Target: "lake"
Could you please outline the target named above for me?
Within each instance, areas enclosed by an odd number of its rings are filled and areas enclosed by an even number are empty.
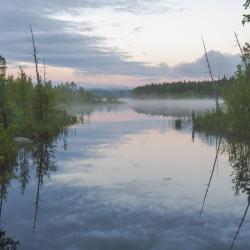
[[[74,250],[82,249],[93,250],[149,250],[183,249],[192,250],[229,249],[248,205],[248,190],[236,169],[232,167],[232,162],[226,141],[222,139],[218,155],[218,161],[214,162],[220,139],[196,133],[192,136],[192,124],[191,117],[193,108],[198,113],[214,107],[214,100],[196,100],[140,101],[126,100],[125,104],[103,107],[73,107],[70,112],[78,115],[78,123],[73,126],[52,144],[36,146],[36,152],[32,155],[21,149],[19,159],[23,163],[15,168],[16,176],[2,189],[1,216],[2,226],[7,234],[20,241],[19,249],[28,250],[32,249],[45,250],[59,249]],[[235,242],[234,249],[250,249],[248,213]],[[38,157],[45,158],[43,162],[49,166],[39,170],[36,166]],[[182,120],[181,128],[175,129],[175,122],[177,118]],[[201,210],[206,190],[207,194],[204,205],[204,209],[200,218]],[[210,185],[208,191],[207,186],[212,172]]]

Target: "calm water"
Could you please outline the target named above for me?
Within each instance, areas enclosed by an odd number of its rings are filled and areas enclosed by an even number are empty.
[[[53,147],[40,148],[43,152],[47,152],[47,162],[51,166],[42,174],[34,166],[28,156],[27,181],[20,182],[20,169],[16,170],[17,176],[7,187],[6,200],[3,200],[1,215],[3,227],[9,235],[20,241],[20,249],[26,250],[33,249],[43,250],[58,249],[76,250],[80,249],[95,250],[128,250],[202,249],[229,249],[248,203],[248,195],[241,192],[235,197],[235,176],[228,160],[228,153],[223,153],[221,147],[201,219],[199,216],[203,200],[212,169],[216,153],[216,140],[196,135],[192,141],[192,127],[189,117],[193,109],[203,111],[214,106],[213,101],[179,101],[145,101],[129,102],[116,107],[89,109],[87,115],[79,116],[79,123],[70,128],[65,138],[54,143]],[[233,249],[250,249],[250,225],[247,215]],[[176,130],[173,123],[177,116],[184,118],[182,130]],[[84,114],[83,110],[78,107],[71,112]],[[20,183],[28,184],[23,192]],[[39,173],[44,177],[39,179]]]

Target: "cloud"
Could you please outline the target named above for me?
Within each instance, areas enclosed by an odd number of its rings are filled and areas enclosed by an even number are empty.
[[[232,76],[236,70],[237,65],[241,63],[241,59],[239,55],[225,54],[222,53],[217,51],[210,51],[208,54],[209,60],[211,65],[212,71],[215,77],[230,76]],[[208,68],[207,68],[205,55],[201,56],[203,57],[197,59],[196,61],[189,63],[183,63],[176,66],[172,68],[172,74],[177,76],[184,77],[194,77],[201,78],[207,75],[208,77]]]
[[[112,8],[113,10],[129,12],[138,14],[139,13],[144,13],[148,14],[155,13],[164,13],[175,9],[175,4],[168,0],[160,0],[154,3],[150,0],[108,0],[110,1],[102,0],[70,0],[72,1],[64,0],[55,0],[51,1],[47,0],[26,0],[25,2],[21,2],[17,0],[13,0],[2,4],[2,8],[8,9],[10,10],[14,8],[19,10],[23,10],[27,9],[27,5],[31,9],[36,12],[44,10],[49,13],[53,11],[76,11],[80,8],[85,9],[83,8],[93,9],[108,8]]]
[[[237,214],[220,209],[215,209],[214,213],[208,215],[200,221],[197,217],[197,211],[187,206],[192,198],[184,197],[180,202],[186,206],[180,205],[176,210],[169,201],[170,196],[168,192],[160,196],[143,189],[133,183],[126,183],[125,185],[115,186],[111,188],[85,187],[74,187],[58,185],[46,187],[42,194],[38,217],[36,233],[30,235],[33,221],[33,193],[28,195],[14,215],[11,208],[19,198],[16,194],[5,207],[5,218],[8,218],[8,229],[19,239],[23,249],[79,249],[83,248],[97,250],[121,249],[144,250],[154,249],[158,250],[167,249],[228,249],[239,220]],[[237,243],[239,249],[249,249],[249,226],[241,232],[241,239]],[[168,189],[173,190],[173,185],[167,185]],[[236,204],[228,204],[235,208]]]
[[[184,63],[171,67],[163,63],[157,66],[152,66],[148,63],[137,61],[132,61],[130,56],[126,51],[122,51],[116,48],[104,46],[106,39],[100,36],[94,35],[95,28],[89,22],[83,22],[60,20],[55,18],[50,14],[56,11],[56,13],[71,11],[83,8],[96,8],[109,7],[117,10],[119,8],[129,12],[138,11],[142,13],[156,11],[166,10],[171,7],[166,7],[164,1],[160,1],[156,4],[152,4],[152,1],[146,0],[128,1],[120,0],[102,1],[104,0],[86,1],[80,1],[76,0],[68,1],[64,0],[46,1],[38,0],[34,1],[28,0],[24,2],[15,0],[3,2],[0,7],[1,14],[0,31],[1,29],[0,44],[0,54],[6,57],[7,61],[16,62],[32,62],[33,59],[31,54],[32,50],[31,37],[29,31],[29,23],[33,26],[36,40],[39,51],[39,56],[46,58],[47,64],[51,66],[73,68],[78,75],[84,74],[103,75],[119,75],[136,77],[140,81],[144,82],[148,79],[155,79],[155,81],[165,79],[171,80],[187,78],[205,78],[208,76],[204,56],[191,63]],[[233,74],[240,59],[238,55],[223,54],[219,52],[211,51],[209,55],[215,76],[224,75],[228,76]],[[134,28],[134,32],[140,32],[143,27],[139,26]]]

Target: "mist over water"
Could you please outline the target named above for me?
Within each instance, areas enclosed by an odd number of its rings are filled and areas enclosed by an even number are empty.
[[[176,117],[182,117],[186,116],[191,117],[193,110],[197,113],[200,113],[215,109],[215,101],[211,99],[176,99],[178,100],[172,99],[161,100],[159,99],[154,99],[150,100],[134,100],[130,102],[130,106],[137,112],[139,113],[143,113],[155,115],[171,116]],[[222,99],[220,102],[223,103]]]
[[[214,100],[126,100],[127,102],[120,105],[101,107],[71,107],[71,111],[79,115],[79,123],[69,128],[67,139],[67,151],[62,140],[56,143],[55,161],[58,169],[50,174],[50,178],[45,178],[39,199],[36,229],[32,234],[32,229],[34,218],[36,190],[36,178],[31,169],[29,186],[22,196],[19,190],[19,184],[14,181],[9,188],[7,200],[3,205],[2,217],[6,230],[21,242],[20,249],[70,249],[108,250],[112,249],[131,250],[200,249],[228,249],[233,238],[247,203],[247,195],[241,194],[236,197],[233,189],[232,172],[227,153],[220,152],[219,159],[206,202],[203,217],[199,219],[200,210],[216,152],[216,140],[208,141],[198,136],[192,141],[192,123],[187,123],[183,130],[176,130],[172,125],[175,117],[187,118],[191,116],[193,109],[197,112],[204,112],[215,107]],[[250,245],[249,238],[250,226],[246,220],[234,249],[248,249]]]

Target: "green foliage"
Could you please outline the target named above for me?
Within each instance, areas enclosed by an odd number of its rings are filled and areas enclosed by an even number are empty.
[[[249,43],[245,43],[245,47],[244,45],[243,50],[244,55],[243,55],[245,60],[248,62],[249,62],[250,58],[250,44]]]
[[[182,120],[181,119],[177,119],[173,122],[175,123],[174,126],[175,124],[175,129],[180,130],[182,126]]]
[[[250,44],[246,42],[243,51],[242,59],[244,63],[244,66],[239,65],[234,78],[232,84],[230,88],[224,89],[223,93],[223,97],[225,101],[227,108],[227,113],[208,113],[204,115],[194,118],[194,128],[199,130],[208,131],[213,133],[219,133],[228,137],[235,136],[238,138],[246,140],[250,140],[250,135],[249,131],[250,125]],[[243,24],[250,21],[250,15],[244,15]],[[245,9],[248,9],[250,6],[250,0],[247,0],[244,5]]]
[[[225,134],[228,132],[229,126],[228,117],[225,113],[219,112],[206,112],[208,113],[198,115],[194,118],[193,119],[193,127],[195,131],[201,131],[205,132],[209,134],[220,135]]]
[[[12,132],[10,128],[6,130],[3,126],[4,125],[0,124],[0,166],[3,166],[8,165],[11,163],[12,163],[13,156],[15,156],[16,152],[16,147],[14,142],[13,141],[12,136]]]
[[[233,86],[233,87],[231,91],[227,91],[225,95],[225,99],[228,109],[228,115],[230,118],[230,123],[232,128],[239,131],[244,129],[245,128],[250,126],[250,83],[249,79],[247,75],[247,71],[242,69],[242,67],[239,67],[236,76]]]
[[[243,20],[242,21],[243,25],[248,22],[250,22],[250,14],[244,14],[243,16]],[[245,9],[248,9],[250,6],[250,0],[246,0],[246,1],[244,5]]]
[[[232,137],[228,138],[228,142],[224,146],[224,151],[228,153],[229,157],[229,162],[233,169],[233,173],[232,174],[233,178],[232,180],[235,185],[234,187],[235,193],[238,196],[240,192],[245,193],[249,193],[250,175],[250,168],[249,164],[250,156],[250,141],[248,140],[238,140],[238,138]]]
[[[197,130],[202,130],[214,134],[218,134],[227,136],[236,135],[240,138],[250,137],[250,134],[248,130],[250,126],[250,80],[249,76],[248,69],[244,69],[240,66],[239,66],[233,83],[230,89],[224,90],[223,97],[225,101],[226,107],[226,112],[209,112],[205,114],[197,116],[194,120],[194,128]]]
[[[114,97],[109,96],[108,98],[104,98],[96,96],[90,92],[85,90],[81,87],[78,88],[74,82],[70,82],[72,83],[64,83],[66,84],[61,83],[60,85],[56,86],[53,88],[55,95],[55,102],[58,104],[81,104],[96,104],[115,103],[119,103],[119,101]]]
[[[66,126],[75,122],[75,118],[70,116],[56,107],[56,102],[60,94],[57,88],[52,86],[51,82],[41,83],[33,86],[32,81],[25,73],[20,66],[20,73],[16,79],[12,76],[6,77],[5,73],[6,67],[6,63],[4,58],[0,56],[0,67],[1,71],[0,84],[0,134],[3,138],[0,137],[1,141],[4,141],[8,146],[8,141],[11,141],[11,136],[25,136],[31,139],[41,137],[48,138],[58,133]],[[7,133],[11,127],[12,135]]]
[[[12,81],[13,85],[11,89],[12,93],[16,93],[15,94],[15,101],[16,105],[20,108],[20,110],[22,113],[23,117],[28,117],[32,114],[31,113],[32,92],[32,83],[31,79],[27,77],[22,68],[20,66],[20,73],[18,77],[15,81]],[[9,97],[10,95],[11,93],[9,93]]]
[[[5,231],[1,230],[0,231],[0,249],[3,250],[16,250],[18,245],[19,245],[19,242],[12,238],[13,237],[7,236],[6,235]]]
[[[140,86],[134,89],[133,90],[133,95],[140,98],[155,97],[195,97],[213,97],[214,91],[214,85],[220,95],[224,91],[222,90],[231,86],[233,82],[233,78],[228,79],[224,77],[223,79],[218,80],[213,83],[210,81],[187,81],[189,82],[183,81],[170,83],[154,84],[155,83],[144,85],[146,86]]]
[[[0,78],[4,78],[5,76],[7,67],[6,66],[6,62],[5,58],[0,55]]]
[[[32,106],[34,117],[35,120],[40,122],[41,123],[45,123],[49,121],[49,119],[53,118],[54,109],[55,105],[54,98],[54,92],[51,85],[49,84],[41,85],[43,84],[39,84],[35,86],[34,90]]]
[[[54,88],[56,95],[55,93],[55,98],[57,103],[71,104],[78,103],[76,104],[91,103],[97,103],[101,102],[101,98],[96,97],[92,94],[89,92],[84,90],[82,87],[78,88],[74,82],[70,82],[72,83],[68,83],[62,84],[62,83]]]
[[[61,104],[82,104],[89,103],[93,104],[106,103],[117,103],[117,98],[110,98],[104,101],[101,97],[97,97],[82,88],[78,88],[74,82],[52,86],[51,82],[46,82],[33,85],[31,78],[28,77],[20,66],[20,73],[16,79],[12,76],[6,77],[6,60],[0,55],[0,124],[3,124],[4,128],[7,129],[9,125],[16,128],[16,135],[23,136],[36,137],[41,134],[46,137],[51,134],[55,133],[68,123],[72,123],[74,119],[58,108]]]

